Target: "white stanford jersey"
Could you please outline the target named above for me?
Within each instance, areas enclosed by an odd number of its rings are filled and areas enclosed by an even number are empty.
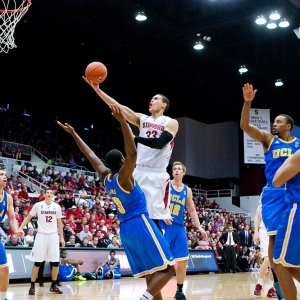
[[[137,165],[146,167],[155,168],[166,169],[169,163],[174,144],[174,137],[173,140],[167,144],[161,149],[154,149],[139,143],[138,142],[137,161]],[[147,138],[159,138],[161,134],[165,129],[168,123],[171,118],[163,115],[154,120],[152,117],[146,115],[142,115],[140,119],[140,131],[139,136]]]
[[[42,201],[35,204],[30,212],[30,215],[33,216],[37,215],[38,228],[38,232],[41,233],[45,234],[58,233],[57,220],[62,218],[62,214],[61,207],[53,201],[50,205],[48,205],[44,202],[46,201]]]

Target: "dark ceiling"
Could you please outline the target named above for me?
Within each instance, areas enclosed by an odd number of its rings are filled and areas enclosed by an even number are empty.
[[[230,121],[238,122],[243,102],[241,91],[242,85],[247,82],[253,83],[258,90],[257,98],[253,107],[262,108],[270,108],[272,118],[279,113],[291,114],[295,119],[296,124],[300,125],[300,110],[298,106],[300,91],[299,75],[300,65],[300,41],[292,30],[300,24],[300,1],[296,0],[112,0],[32,0],[32,6],[17,26],[15,33],[16,49],[10,50],[8,54],[0,53],[1,104],[11,103],[11,107],[26,108],[28,113],[35,114],[42,110],[56,115],[60,120],[67,121],[74,117],[86,122],[92,121],[97,126],[106,126],[111,119],[108,109],[82,79],[86,65],[93,61],[102,61],[108,67],[108,77],[101,86],[103,90],[120,102],[139,112],[147,113],[149,101],[154,94],[161,93],[167,96],[172,103],[168,114],[173,117],[188,117],[207,123]],[[291,27],[272,30],[255,24],[256,16],[262,14],[267,15],[274,9],[290,20]],[[213,38],[201,51],[193,50],[196,33]],[[146,22],[137,22],[134,17],[139,10],[144,10],[148,17]],[[238,69],[243,63],[250,71],[240,76]],[[281,78],[285,85],[277,89],[274,83],[277,78]]]

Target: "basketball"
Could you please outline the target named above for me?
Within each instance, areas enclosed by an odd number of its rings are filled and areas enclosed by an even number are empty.
[[[92,83],[96,84],[103,82],[106,79],[107,75],[107,69],[104,64],[103,64],[100,62],[92,62],[87,66],[85,71],[85,75],[88,80],[94,82]]]

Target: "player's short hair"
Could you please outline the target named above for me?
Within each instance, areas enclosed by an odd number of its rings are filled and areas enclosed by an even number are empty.
[[[48,187],[48,188],[45,189],[45,193],[46,192],[49,190],[53,192],[53,189],[52,189]]]
[[[282,116],[286,118],[286,123],[291,125],[291,131],[294,125],[294,121],[293,118],[288,115],[284,114],[280,114],[279,116]]]
[[[112,253],[115,254],[117,253],[113,250],[111,250],[110,253],[111,255]]]
[[[186,172],[186,168],[184,164],[178,161],[175,161],[173,164],[172,169],[173,171],[173,168],[177,165],[181,165],[184,172]]]
[[[165,96],[161,94],[156,94],[162,97],[162,103],[166,103],[167,104],[164,110],[164,112],[167,111],[170,106],[170,102],[168,98]]]
[[[111,150],[106,154],[105,159],[107,166],[110,170],[114,171],[118,171],[120,167],[120,160],[124,158],[122,153],[118,150],[116,149],[112,149],[114,150]]]

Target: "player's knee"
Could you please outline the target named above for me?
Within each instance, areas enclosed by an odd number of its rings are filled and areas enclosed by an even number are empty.
[[[50,262],[50,265],[53,267],[58,267],[59,266],[59,262]]]
[[[35,262],[34,265],[35,266],[39,268],[41,264],[41,262]]]

